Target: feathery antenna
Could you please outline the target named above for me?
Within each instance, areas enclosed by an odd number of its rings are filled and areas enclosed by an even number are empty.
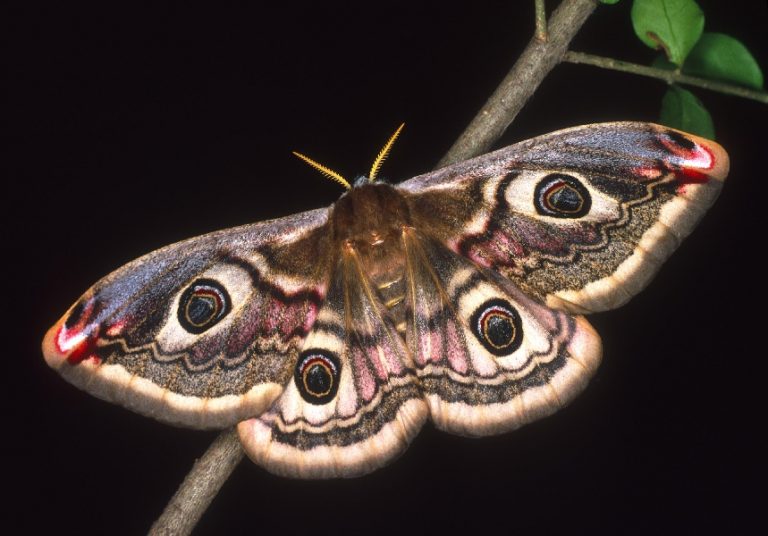
[[[368,182],[373,183],[383,163],[387,157],[394,143],[405,125],[403,122],[390,137],[375,159],[370,171],[368,178]],[[325,176],[337,182],[349,190],[353,187],[342,175],[298,152],[292,150],[292,154],[299,158]]]
[[[293,150],[291,154],[293,154],[327,177],[339,183],[347,189],[351,189],[351,185],[343,176],[327,167],[322,165],[306,156]]]
[[[387,157],[391,148],[399,135],[405,124],[403,122],[391,136],[377,156],[372,166],[368,177],[370,182],[374,182],[380,168],[384,161]]]

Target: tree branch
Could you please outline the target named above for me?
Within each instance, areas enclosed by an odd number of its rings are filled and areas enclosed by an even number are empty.
[[[768,103],[768,93],[764,91],[753,90],[748,88],[728,83],[701,78],[683,74],[675,71],[656,68],[579,52],[568,51],[562,60],[570,63],[591,65],[611,70],[630,73],[663,80],[670,84],[676,83],[694,86],[718,92],[755,100],[762,103]]]
[[[531,40],[515,64],[467,128],[437,165],[438,168],[487,152],[491,146],[503,133],[552,68],[561,61],[571,40],[597,5],[597,0],[563,0],[550,18],[547,41],[540,41],[536,36]]]
[[[598,0],[563,0],[550,19],[548,42],[539,41],[538,34],[531,41],[510,72],[505,78],[480,112],[441,161],[439,167],[480,154],[498,139],[536,89],[548,72],[560,61],[570,41],[594,9]],[[230,429],[222,432],[205,453],[195,464],[159,518],[150,529],[150,536],[185,535],[190,533],[222,486],[244,455],[235,430]]]
[[[189,535],[234,469],[245,455],[239,442],[237,433],[234,427],[221,432],[202,457],[198,459],[160,516],[149,531],[149,536]]]

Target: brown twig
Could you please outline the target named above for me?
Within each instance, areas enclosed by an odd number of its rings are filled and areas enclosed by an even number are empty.
[[[549,28],[549,42],[541,42],[537,36],[533,38],[506,78],[502,82],[485,106],[441,161],[441,166],[477,155],[484,151],[497,140],[541,82],[544,77],[561,59],[570,41],[596,6],[596,0],[564,0],[552,16]],[[185,535],[190,533],[233,470],[242,459],[244,454],[234,429],[223,431],[202,457],[197,461],[160,517],[150,529],[150,535]]]
[[[442,167],[487,152],[491,146],[503,133],[551,69],[561,61],[571,40],[598,4],[596,0],[563,0],[551,16],[548,28],[548,40],[544,42],[535,37],[529,43],[515,64],[479,112],[436,167]]]
[[[222,432],[211,445],[203,456],[198,459],[160,516],[150,529],[149,535],[154,536],[187,535],[191,532],[234,469],[243,458],[244,452],[239,442],[235,429],[229,429]]]
[[[570,63],[590,65],[612,70],[630,73],[663,80],[669,83],[676,83],[694,86],[718,92],[755,100],[762,103],[768,103],[768,92],[756,90],[728,83],[686,75],[675,71],[656,68],[585,53],[570,51],[564,55],[563,60]]]
[[[546,42],[548,39],[548,32],[546,15],[545,0],[535,0],[535,16],[536,36],[539,41]]]

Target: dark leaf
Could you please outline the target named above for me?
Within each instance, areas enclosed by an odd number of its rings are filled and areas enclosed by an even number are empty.
[[[715,134],[712,119],[708,111],[694,94],[676,85],[671,85],[663,98],[660,119],[661,124],[688,132],[710,139],[715,139]]]

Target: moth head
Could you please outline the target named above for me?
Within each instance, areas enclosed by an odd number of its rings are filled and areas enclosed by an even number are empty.
[[[375,182],[379,171],[404,126],[403,122],[390,137],[376,157],[367,176],[362,175],[357,178],[351,183],[337,172],[296,151],[291,152],[296,156],[328,178],[337,182],[350,191],[353,187],[358,187]]]

